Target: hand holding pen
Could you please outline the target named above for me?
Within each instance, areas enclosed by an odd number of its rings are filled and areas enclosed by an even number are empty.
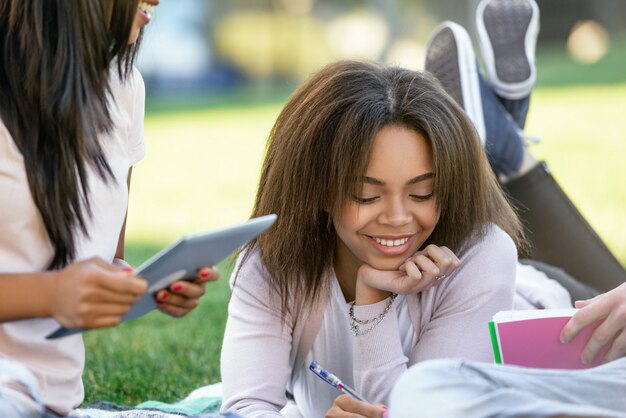
[[[317,362],[313,361],[308,368],[325,382],[346,394],[336,398],[331,409],[327,412],[326,417],[332,418],[337,417],[344,416],[345,412],[349,412],[358,416],[377,418],[387,418],[387,407],[383,405],[373,405],[369,403],[359,394],[353,389],[345,384],[336,376],[321,367]]]
[[[350,396],[363,402],[368,402],[353,389],[342,382],[338,377],[324,369],[315,361],[312,361],[309,367],[310,370],[324,381],[337,389]]]

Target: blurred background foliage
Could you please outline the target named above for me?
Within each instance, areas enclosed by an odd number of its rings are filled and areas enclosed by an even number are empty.
[[[430,31],[443,19],[458,21],[474,35],[474,0],[162,0],[146,33],[138,65],[146,81],[147,105],[145,137],[149,154],[133,171],[127,230],[127,259],[136,266],[180,235],[240,222],[250,216],[267,136],[283,104],[300,81],[330,61],[343,58],[362,58],[422,69],[424,45]],[[528,135],[541,137],[540,143],[529,146],[532,153],[548,161],[554,176],[622,263],[626,265],[626,170],[623,163],[626,152],[626,2],[619,0],[537,0],[541,11],[541,28],[537,53],[538,77],[526,131]],[[156,312],[113,329],[87,333],[86,402],[101,399],[132,405],[151,398],[172,403],[199,386],[220,381],[219,355],[228,299],[229,264],[221,263],[223,280],[210,286],[199,308],[183,320],[174,320]]]
[[[248,95],[252,93],[265,94],[278,88],[290,89],[293,85],[328,62],[343,58],[361,58],[397,64],[416,69],[422,67],[425,41],[436,24],[445,19],[457,21],[474,33],[474,10],[479,0],[181,0],[173,1],[163,0],[148,31],[139,64],[146,79],[149,92],[154,97],[185,94],[246,89]],[[624,44],[623,37],[626,26],[626,2],[619,0],[540,0],[542,29],[539,38],[539,51],[565,54],[573,70],[589,71],[598,62],[611,56],[611,52]],[[597,82],[614,82],[623,80],[624,71],[594,76]],[[556,80],[547,74],[539,82]]]

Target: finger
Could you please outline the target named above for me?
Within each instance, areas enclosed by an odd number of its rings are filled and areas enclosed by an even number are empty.
[[[122,304],[89,304],[79,308],[81,317],[74,325],[78,327],[88,329],[106,327],[112,326],[118,324],[123,316],[127,314],[130,309],[130,305]]]
[[[614,321],[608,318],[600,324],[593,332],[589,340],[581,353],[581,361],[585,364],[591,364],[596,358],[599,352],[608,344],[609,344],[616,335],[621,329],[621,328],[615,326]]]
[[[407,276],[411,277],[416,280],[420,280],[422,277],[422,273],[416,265],[412,262],[407,262],[402,265],[406,268],[404,269],[407,275]]]
[[[350,397],[346,395],[341,395],[346,397],[341,399],[337,398],[335,402],[343,411],[349,412],[357,415],[355,416],[376,417],[382,417],[383,412],[383,408],[379,406],[373,405],[366,402],[360,401],[354,398]],[[354,417],[355,415],[349,415]]]
[[[423,254],[427,256],[433,261],[440,271],[439,276],[445,276],[450,274],[457,268],[460,263],[458,259],[454,253],[448,248],[444,246],[440,247],[432,244],[425,248]]]
[[[125,315],[129,310],[131,305],[127,304],[107,303],[100,303],[98,304],[91,304],[82,309],[81,313],[85,316],[92,318],[115,316],[119,317]]]
[[[592,298],[584,300],[581,300],[575,301],[575,307],[578,308],[582,308],[591,304],[598,300],[600,297],[604,295],[603,293]]]
[[[420,255],[413,257],[413,261],[417,266],[422,273],[422,275],[432,279],[441,273],[441,271],[438,266],[434,262],[434,261],[424,254],[420,254]]]
[[[87,325],[82,328],[89,329],[93,329],[111,327],[118,325],[121,321],[121,317],[116,315],[111,316],[106,316],[95,318]]]
[[[625,356],[626,354],[626,331],[622,330],[619,334],[614,340],[610,348],[605,357],[605,361],[609,362]]]
[[[205,294],[205,283],[197,284],[193,282],[183,281],[178,281],[173,283],[170,287],[170,291],[174,293],[178,294],[187,298],[199,298]]]
[[[99,283],[102,287],[115,292],[122,293],[126,293],[139,296],[145,293],[148,287],[147,282],[139,277],[133,276],[128,273],[111,272],[103,275]]]
[[[167,314],[174,317],[180,317],[184,316],[190,312],[192,308],[184,308],[163,303],[158,305],[158,309]]]
[[[339,407],[337,405],[333,405],[325,414],[325,418],[360,418],[363,416],[352,413],[344,411]]]
[[[448,255],[443,249],[435,245],[431,244],[426,247],[422,253],[424,255],[431,259],[434,263],[439,265],[441,264],[445,264],[450,262]]]
[[[461,265],[459,264],[461,264],[459,259],[454,252],[447,247],[442,245],[441,249],[446,255],[446,257],[448,261],[446,270],[443,274],[449,275]]]
[[[562,330],[560,337],[561,341],[565,343],[569,342],[585,327],[593,322],[607,317],[609,313],[609,308],[608,304],[591,304],[577,311],[572,318],[567,323]]]
[[[215,281],[219,279],[220,273],[217,267],[210,267],[206,266],[199,269],[197,273],[196,283],[205,283],[211,281]]]
[[[192,309],[196,307],[199,301],[195,298],[188,298],[175,293],[172,293],[165,290],[160,290],[162,291],[157,292],[155,296],[156,301],[163,305],[169,305],[187,309]]]
[[[135,303],[140,297],[136,295],[131,293],[125,293],[115,292],[105,288],[99,287],[88,291],[89,294],[86,295],[84,299],[86,302],[105,303],[112,303],[129,305]]]

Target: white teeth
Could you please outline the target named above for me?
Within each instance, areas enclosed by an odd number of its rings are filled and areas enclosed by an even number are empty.
[[[145,2],[140,2],[139,6],[137,7],[141,10],[150,18],[156,6],[154,5],[149,4]]]
[[[403,238],[395,240],[389,240],[381,239],[377,237],[372,237],[376,242],[384,246],[391,247],[404,245],[409,239],[408,237]]]

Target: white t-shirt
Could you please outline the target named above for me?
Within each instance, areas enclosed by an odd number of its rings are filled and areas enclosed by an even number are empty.
[[[336,397],[343,393],[323,381],[308,369],[308,365],[315,359],[321,366],[341,379],[344,384],[355,388],[353,362],[353,336],[350,329],[349,306],[344,297],[336,278],[332,283],[332,290],[320,330],[315,339],[313,346],[306,359],[307,368],[294,369],[293,395],[296,400],[298,410],[303,417],[320,417],[324,416],[333,403]],[[389,314],[397,313],[398,322],[398,331],[401,336],[402,350],[407,359],[417,342],[417,336],[412,323],[404,295],[398,295]]]
[[[86,216],[89,238],[81,234],[77,241],[77,261],[96,256],[109,262],[113,260],[127,208],[128,198],[127,178],[129,169],[144,156],[143,126],[145,93],[143,81],[138,71],[134,69],[127,83],[122,83],[114,71],[111,76],[111,99],[110,112],[114,127],[110,133],[99,139],[116,180],[106,182],[87,164],[92,217]],[[0,357],[20,362],[27,366],[38,379],[46,406],[59,413],[66,414],[83,400],[82,374],[84,365],[84,348],[81,335],[77,335],[54,340],[45,340],[46,336],[60,325],[52,318],[16,321],[0,324]],[[43,221],[31,195],[22,156],[2,121],[0,123],[0,214],[0,274],[44,271],[53,257],[53,249],[44,226]]]

